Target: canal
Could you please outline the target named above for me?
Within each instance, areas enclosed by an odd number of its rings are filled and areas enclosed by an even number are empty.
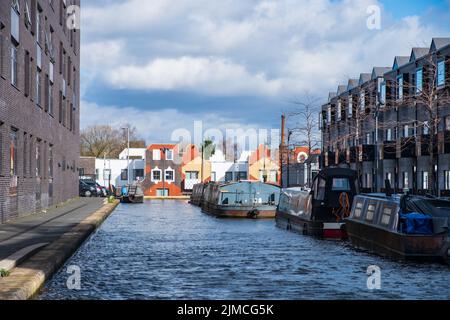
[[[348,243],[323,241],[277,229],[273,220],[232,220],[218,219],[202,213],[200,209],[182,201],[155,201],[134,205],[121,204],[102,226],[76,253],[46,285],[38,299],[450,299],[450,267],[444,265],[397,262],[352,249]],[[367,288],[366,270],[371,264],[381,268],[381,290],[371,290]],[[78,266],[81,271],[81,290],[68,290],[66,283],[70,275],[67,271],[68,266]]]

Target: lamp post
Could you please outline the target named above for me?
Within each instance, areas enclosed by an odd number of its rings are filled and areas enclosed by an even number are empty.
[[[165,179],[166,161],[166,153],[169,149],[165,147],[164,147],[160,149],[163,155],[163,169],[162,174],[163,188],[162,193],[163,191],[163,197],[167,196],[166,195],[165,190]]]
[[[122,128],[122,130],[126,130],[127,136],[127,181],[128,185],[130,184],[130,180],[129,163],[130,158],[129,155],[130,145],[129,136],[130,128],[128,127],[124,127],[126,128]]]
[[[291,187],[290,186],[290,160],[291,150],[290,139],[293,132],[291,131],[293,130],[289,130],[288,133],[288,144],[287,148],[288,149],[287,162],[287,188]]]

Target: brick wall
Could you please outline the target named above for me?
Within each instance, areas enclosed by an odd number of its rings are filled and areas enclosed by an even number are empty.
[[[79,125],[79,32],[69,30],[65,26],[65,17],[61,17],[60,7],[64,1],[53,1],[54,5],[50,7],[49,1],[39,1],[39,8],[35,0],[29,1],[32,25],[26,25],[25,2],[20,0],[20,12],[19,21],[20,35],[18,43],[11,36],[11,0],[0,1],[0,160],[0,224],[16,217],[36,212],[55,204],[77,196],[78,192]],[[11,47],[17,49],[17,87],[11,84]],[[40,27],[41,67],[39,72],[37,67],[38,54],[36,12],[40,12]],[[53,89],[50,99],[47,88],[51,56],[54,56]],[[63,86],[63,78],[67,84],[65,98],[61,100],[61,110],[59,96]],[[37,93],[37,73],[40,73],[40,103],[36,102]],[[11,173],[11,151],[15,149],[14,169]],[[46,39],[51,32],[53,55],[49,49],[49,43]],[[15,148],[11,149],[11,140],[15,140]],[[78,0],[67,3],[80,4]],[[63,121],[59,121],[61,115],[65,115]],[[52,100],[53,112],[49,107]],[[11,139],[11,134],[15,135],[15,139]],[[61,64],[61,56],[65,62]]]

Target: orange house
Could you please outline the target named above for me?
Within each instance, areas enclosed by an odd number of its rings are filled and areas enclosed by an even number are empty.
[[[250,180],[257,180],[275,184],[280,185],[280,174],[279,159],[278,150],[271,151],[268,146],[264,145],[259,145],[257,149],[250,154],[249,161],[249,176]]]
[[[182,157],[181,175],[182,177],[182,189],[184,192],[188,192],[192,191],[194,185],[201,182],[207,182],[211,180],[211,164],[209,160],[204,159],[202,164],[202,155],[196,145],[190,144],[183,148]]]
[[[145,178],[142,184],[145,196],[178,196],[182,195],[182,175],[181,171],[182,163],[182,159],[179,154],[179,149],[178,145],[172,144],[152,144],[147,148],[146,157]]]

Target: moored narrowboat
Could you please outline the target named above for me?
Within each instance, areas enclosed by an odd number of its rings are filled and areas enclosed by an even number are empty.
[[[380,194],[356,195],[352,208],[351,215],[346,220],[347,231],[352,245],[358,248],[365,249],[377,254],[403,260],[426,260],[433,261],[440,260],[446,262],[450,261],[449,225],[450,217],[450,201],[430,197],[406,195],[402,196]]]
[[[131,185],[127,185],[123,186],[120,190],[120,202],[123,203],[143,203],[144,201],[144,193],[140,185],[138,184],[133,184]]]
[[[201,207],[204,212],[220,217],[241,218],[274,218],[280,195],[280,189],[278,186],[257,181],[238,181],[240,182],[220,183],[210,183],[205,186]]]
[[[189,203],[194,204],[192,205],[200,206],[200,208],[202,204],[203,194],[207,184],[205,183],[198,183],[200,184],[195,184],[193,187],[192,194],[191,194]]]
[[[359,192],[358,187],[356,171],[345,168],[327,168],[320,171],[313,181],[313,186],[311,191],[306,191],[298,189],[284,189],[281,195],[276,215],[276,225],[281,228],[306,235],[309,235],[327,239],[345,239],[347,236],[343,219],[350,214],[351,204],[355,195]]]

